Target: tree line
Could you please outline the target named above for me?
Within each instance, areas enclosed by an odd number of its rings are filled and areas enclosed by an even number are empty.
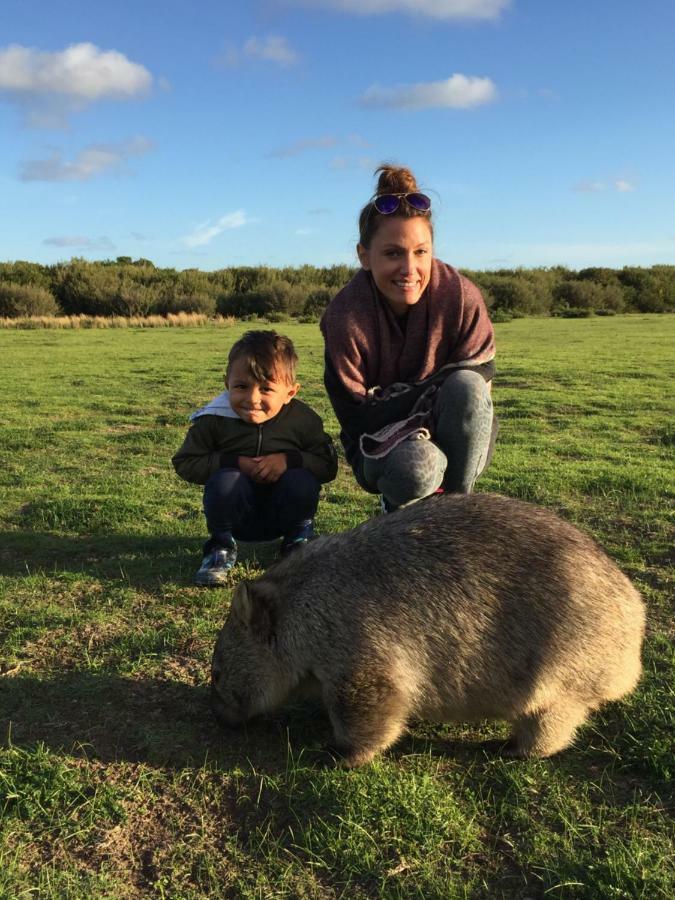
[[[119,256],[115,260],[93,261],[78,258],[48,266],[24,261],[0,263],[0,317],[79,315],[106,316],[147,316],[183,312],[244,318],[259,317],[273,321],[293,317],[308,321],[316,320],[332,297],[357,271],[348,265],[284,267],[248,266],[230,267],[210,272],[156,267],[150,260]],[[573,270],[562,266],[481,271],[463,270],[481,289],[494,321],[523,316],[568,316],[609,315],[625,312],[675,312],[675,266],[658,265],[650,267],[626,267],[619,269],[596,267]]]

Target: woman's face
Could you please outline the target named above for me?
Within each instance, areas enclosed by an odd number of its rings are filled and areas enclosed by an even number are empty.
[[[393,215],[382,221],[372,240],[369,249],[358,244],[357,251],[362,267],[371,272],[377,287],[397,316],[403,316],[408,308],[419,301],[430,280],[432,256],[432,235],[428,220],[421,216],[406,218]]]

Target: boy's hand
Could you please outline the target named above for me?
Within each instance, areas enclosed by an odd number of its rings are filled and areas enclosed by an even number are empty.
[[[261,457],[250,458],[254,464],[254,468],[249,477],[259,483],[274,483],[282,476],[287,469],[287,461],[285,453],[282,452],[278,453],[274,453]]]
[[[255,458],[243,456],[238,456],[238,467],[241,472],[248,477],[256,480],[254,477],[254,472],[256,469],[261,458]]]

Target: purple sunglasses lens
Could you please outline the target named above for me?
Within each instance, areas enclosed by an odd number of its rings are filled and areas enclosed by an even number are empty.
[[[388,215],[396,211],[400,204],[400,200],[399,196],[386,194],[378,196],[374,201],[374,205],[378,212],[384,215]]]
[[[410,193],[405,195],[405,198],[408,204],[415,209],[421,211],[428,211],[431,206],[431,200],[427,195],[420,193]]]

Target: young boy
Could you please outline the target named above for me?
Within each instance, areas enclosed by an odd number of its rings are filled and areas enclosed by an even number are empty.
[[[317,509],[320,485],[336,478],[337,461],[332,439],[324,432],[321,418],[305,404],[295,398],[300,386],[295,382],[297,357],[291,340],[272,331],[248,331],[230,350],[225,378],[226,391],[191,416],[192,423],[182,446],[171,460],[177,473],[187,481],[205,485],[203,503],[210,538],[203,547],[203,560],[195,578],[198,585],[218,585],[237,560],[236,538],[246,541],[270,540],[281,536],[283,555],[307,542],[313,534],[313,518]]]

